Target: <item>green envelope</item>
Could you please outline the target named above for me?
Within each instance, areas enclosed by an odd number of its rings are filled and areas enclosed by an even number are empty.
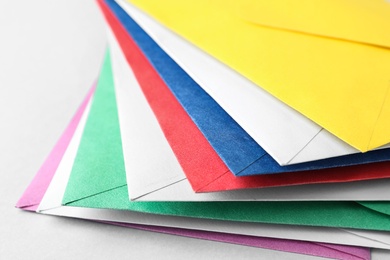
[[[323,202],[129,202],[128,197],[119,123],[116,104],[114,85],[109,51],[107,52],[91,108],[63,200],[63,205],[82,207],[138,211],[148,213],[213,219],[252,222],[332,227],[390,231],[390,211],[388,202],[339,202],[335,201]]]

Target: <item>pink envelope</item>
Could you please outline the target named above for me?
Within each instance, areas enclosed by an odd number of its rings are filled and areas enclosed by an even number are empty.
[[[269,238],[213,232],[155,226],[99,221],[104,223],[131,228],[162,233],[209,240],[236,244],[262,248],[303,254],[340,259],[371,259],[370,254],[370,249],[366,248],[331,244]],[[17,203],[15,207],[29,211],[35,211],[38,207],[52,179],[71,140],[79,122],[85,110],[93,95],[95,85],[93,85],[81,105],[47,158]]]

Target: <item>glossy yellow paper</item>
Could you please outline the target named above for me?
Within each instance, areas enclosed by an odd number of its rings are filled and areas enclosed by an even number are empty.
[[[289,10],[276,14],[287,1],[259,1],[189,0],[185,1],[173,0],[156,1],[150,0],[130,0],[137,6],[185,38],[245,76],[276,97],[359,150],[367,151],[390,142],[390,99],[388,91],[390,87],[390,3],[379,0],[299,1],[299,4],[289,4]],[[319,7],[324,11],[323,16],[319,17],[320,12]],[[265,8],[264,4],[271,5]]]

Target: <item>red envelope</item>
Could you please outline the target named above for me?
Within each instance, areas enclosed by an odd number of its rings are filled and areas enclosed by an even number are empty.
[[[321,170],[278,174],[272,175],[262,175],[236,178],[229,170],[188,115],[159,75],[126,30],[112,12],[100,1],[103,12],[119,43],[129,64],[134,72],[143,92],[179,162],[195,192],[207,192],[240,189],[320,183],[343,182],[374,179],[390,177],[390,162],[375,163],[363,165]]]

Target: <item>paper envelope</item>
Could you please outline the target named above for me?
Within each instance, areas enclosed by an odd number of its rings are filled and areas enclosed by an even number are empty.
[[[257,143],[281,165],[286,165],[345,155],[359,152],[358,150],[342,141],[301,114],[292,109],[250,81],[188,42],[140,11],[124,1],[118,0],[118,4],[144,29],[153,40],[215,100]]]
[[[64,216],[90,219],[94,220],[105,221],[110,220],[123,221],[123,223],[116,222],[116,224],[125,225],[142,229],[174,234],[186,235],[201,238],[214,239],[218,241],[222,240],[224,241],[255,246],[263,247],[263,242],[268,240],[258,237],[238,236],[224,233],[204,232],[196,230],[183,229],[179,230],[166,227],[148,226],[142,226],[134,224],[125,224],[136,222],[156,223],[153,218],[149,218],[150,214],[128,214],[124,211],[102,210],[78,208],[64,206],[60,206],[61,202],[61,198],[66,186],[67,177],[62,175],[69,175],[71,165],[68,151],[77,149],[77,144],[80,140],[82,131],[85,124],[86,117],[84,116],[68,149],[63,158],[63,161],[59,166],[50,186],[45,195],[45,197],[40,206],[41,213]],[[319,247],[326,246],[349,254],[365,258],[367,254],[365,249],[355,248],[350,248],[336,245],[320,244]],[[319,251],[313,252],[306,247],[306,253],[325,256],[343,257],[335,252],[326,253]],[[373,244],[372,240],[357,239],[357,243],[366,243]],[[290,251],[302,252],[299,246],[287,249]],[[205,226],[198,222],[194,227],[198,229],[203,226],[207,231],[207,225]],[[163,221],[167,218],[163,216],[157,216],[168,226],[170,221]],[[340,231],[347,238],[355,239],[354,237]],[[287,248],[280,246],[273,249],[283,250]],[[18,204],[18,207],[24,207],[21,199]],[[377,246],[388,247],[379,243],[374,242]],[[270,226],[265,226],[264,233],[268,233],[267,230]],[[47,172],[43,176],[53,178]],[[38,180],[34,180],[33,184],[38,185]],[[46,187],[39,187],[40,190],[46,190]],[[304,246],[306,242],[297,242]],[[29,189],[31,191],[35,188],[30,186]],[[28,197],[28,191],[23,195]],[[173,218],[176,222],[179,218]],[[54,168],[46,168],[45,169],[51,170]],[[53,160],[53,155],[49,157]],[[178,226],[183,226],[181,222]],[[327,232],[331,236],[331,232]],[[41,197],[37,202],[38,204]]]
[[[89,104],[96,86],[94,84],[71,120],[49,155],[38,171],[38,172],[17,203],[16,207],[26,210],[30,210],[35,211],[40,203],[60,163],[69,144],[74,136],[77,127],[84,113],[85,114],[84,119],[87,115],[89,110]]]
[[[239,230],[240,234],[246,234],[246,228],[250,226],[248,232],[260,232],[256,225],[262,222],[269,224],[285,224],[278,227],[284,231],[288,225],[303,225],[313,231],[312,227],[317,226],[316,232],[322,230],[319,226],[350,228],[361,228],[366,230],[379,230],[369,232],[371,236],[387,234],[379,231],[390,229],[390,225],[387,215],[378,213],[356,202],[333,202],[319,203],[301,202],[297,203],[289,202],[272,203],[250,202],[212,202],[200,203],[138,202],[129,202],[128,198],[123,161],[120,155],[121,148],[119,128],[115,111],[115,101],[112,83],[112,79],[108,78],[99,82],[94,99],[73,166],[69,162],[64,165],[69,169],[57,171],[66,182],[65,175],[71,172],[62,201],[64,205],[71,206],[101,209],[116,209],[125,214],[135,214],[135,211],[154,214],[142,214],[142,221],[151,221],[150,218],[157,217],[159,225],[166,225],[168,220],[173,221],[168,225],[177,227],[185,221],[187,229],[195,226],[199,228],[200,223],[209,223],[213,231],[229,230],[229,234]],[[40,209],[54,209],[58,207],[53,202],[56,196],[52,194],[43,199]],[[46,194],[53,192],[59,194],[65,189],[54,185],[56,182],[54,178]],[[306,236],[304,227],[294,227],[299,229],[299,236]],[[107,73],[109,62],[103,66],[102,75]],[[356,235],[360,238],[359,230],[355,229],[354,234],[344,230],[349,235]],[[321,235],[315,232],[316,237],[315,241],[326,239]],[[176,218],[162,215],[186,216],[190,218]],[[272,225],[271,232],[277,232],[278,225]],[[387,243],[382,237],[381,243]],[[348,240],[341,243],[353,243]],[[323,229],[327,230],[340,230],[338,229]],[[109,114],[113,110],[115,114]]]
[[[190,127],[191,121],[172,95],[165,87],[160,88],[158,79],[152,80],[153,71],[144,66],[146,60],[135,52],[130,55],[126,52],[127,58],[133,61],[134,69],[138,70],[138,81],[145,83],[143,90],[150,100],[154,101],[150,103],[159,120],[165,133],[181,163],[195,191],[210,191],[249,188],[319,182],[333,182],[380,177],[377,175],[389,173],[388,164],[364,165],[360,167],[350,167],[323,172],[294,173],[294,175],[284,174],[280,176],[272,175],[241,178],[237,179],[233,177],[195,126]],[[145,114],[131,114],[141,110],[143,98],[135,98],[136,92],[130,87],[139,84],[131,77],[133,74],[116,47],[116,42],[112,41],[114,45],[112,51],[119,54],[113,55],[116,74],[117,85],[124,86],[117,89],[120,117],[124,144],[126,167],[136,167],[138,174],[130,174],[130,169],[128,177],[129,182],[130,195],[132,199],[138,198],[144,200],[195,200],[201,197],[188,192],[188,186],[179,167],[175,166],[175,162],[167,159],[172,152],[164,140],[159,146],[148,147],[148,143],[153,146],[158,138],[162,139],[161,134],[153,135],[153,119],[148,126]],[[388,194],[385,181],[378,181],[367,184],[352,184],[353,189],[347,189],[348,184],[342,186],[343,196],[338,193],[331,193],[339,197],[332,197],[332,199],[353,199],[359,192],[359,196],[355,197],[367,200],[372,199],[383,199]],[[272,194],[273,198],[286,199],[308,199],[306,194],[291,196],[281,192]],[[264,190],[256,194],[272,198],[268,194],[273,193],[273,190]],[[137,136],[145,136],[154,137],[153,141],[143,141]],[[143,130],[131,126],[142,120]],[[322,185],[323,194],[329,194],[329,188]],[[367,185],[372,187],[371,197],[367,195]],[[147,151],[148,156],[141,158],[140,151]],[[166,147],[162,156],[157,147]],[[215,194],[214,199],[220,201],[224,196],[226,200],[232,200],[225,195],[218,200]],[[330,199],[331,198],[318,195],[314,198]],[[259,196],[253,196],[257,191],[250,195],[251,200]],[[319,192],[320,187],[312,188],[306,187]],[[183,191],[180,196],[176,196],[179,189]],[[132,42],[126,42],[126,47],[130,46]],[[133,150],[135,146],[141,150]],[[380,189],[377,184],[384,185]],[[234,200],[240,199],[235,195]],[[248,197],[241,195],[241,199]],[[379,190],[385,190],[384,194]],[[154,164],[149,163],[152,159]],[[285,188],[287,190],[296,188]],[[145,107],[146,111],[151,110]]]
[[[282,167],[268,154],[204,91],[159,47],[153,41],[132,19],[125,14],[119,15],[124,12],[118,6],[113,3],[112,9],[117,15],[129,34],[138,45],[169,88],[213,147],[225,163],[234,174],[239,176],[307,170],[314,170],[333,167],[367,163],[375,161],[379,161],[388,160],[390,156],[390,150],[387,149],[366,154],[359,154],[335,158],[302,164]],[[121,45],[126,49],[126,53],[134,52],[129,44],[125,43]],[[125,42],[131,41],[125,38],[120,39]]]
[[[371,238],[365,238],[364,236],[353,234],[348,230],[343,230],[331,228],[323,228],[301,227],[257,224],[253,223],[227,222],[223,221],[173,217],[125,211],[73,207],[69,206],[61,206],[62,196],[66,187],[66,183],[72,167],[73,160],[71,150],[77,150],[86,121],[86,113],[81,120],[72,140],[52,180],[38,209],[41,213],[103,221],[114,221],[126,223],[133,223],[168,226],[214,231],[270,237],[293,238],[301,240],[326,241],[333,242],[339,240],[344,244],[361,245],[367,247],[390,248],[390,243],[377,241]],[[98,193],[103,196],[99,200],[104,204],[111,200],[112,190],[115,194],[115,189],[111,189],[103,186],[111,184],[105,181],[105,185],[100,185],[101,191]],[[382,232],[367,232],[365,235],[374,237],[382,235]],[[118,200],[127,203],[127,194],[124,198],[117,197],[113,200],[118,202]],[[109,178],[105,178],[103,181],[109,180]],[[117,188],[123,188],[123,184],[121,186]]]
[[[144,201],[219,201],[258,200],[378,200],[390,200],[390,194],[388,190],[390,183],[389,179],[361,182],[300,186],[263,189],[230,191],[223,193],[201,193],[195,194],[191,188],[179,163],[163,133],[155,116],[146,99],[113,34],[109,31],[110,48],[119,118],[129,197],[133,200]],[[149,92],[148,99],[153,100],[159,100],[165,104],[175,103],[165,99],[164,91],[160,91],[153,83],[154,92]],[[175,112],[174,116],[167,116],[174,125],[183,124],[183,120]],[[208,167],[200,160],[203,169]],[[274,177],[269,175],[262,178],[265,179]],[[172,133],[179,134],[173,127]],[[150,79],[151,73],[146,73]],[[156,110],[156,101],[153,106]],[[161,118],[160,123],[165,124]],[[170,109],[165,114],[169,115]],[[192,139],[191,135],[186,138]]]
[[[370,259],[370,250],[367,248],[346,246],[313,242],[309,242],[258,237],[250,236],[236,235],[225,233],[210,232],[187,229],[183,229],[155,226],[141,225],[126,223],[103,221],[105,223],[149,231],[164,233],[216,241],[277,250],[317,256],[344,259]],[[24,210],[31,211],[35,211],[38,207],[59,165],[80,121],[82,114],[86,113],[80,125],[85,125],[85,120],[88,113],[90,99],[95,86],[93,86],[85,99],[44,163],[18,202],[16,206]],[[79,137],[81,132],[82,126],[77,133]]]
[[[171,29],[243,75],[285,103],[298,111],[360,151],[367,151],[390,142],[390,124],[389,120],[390,106],[388,69],[390,65],[389,39],[383,36],[382,41],[377,41],[371,35],[382,35],[387,33],[390,16],[390,5],[388,1],[375,0],[345,1],[332,1],[327,4],[332,12],[327,12],[318,19],[328,30],[317,29],[315,24],[313,33],[297,23],[290,29],[290,18],[286,18],[282,29],[278,26],[281,15],[275,15],[278,3],[268,3],[272,8],[263,8],[265,1],[238,2],[234,1],[178,1],[174,0],[161,2],[132,0],[134,4],[151,15]],[[303,12],[312,14],[319,11],[319,7],[314,3],[306,7],[305,3],[294,5],[287,5],[286,10],[298,18]],[[262,26],[262,18],[253,18],[261,16],[268,11],[266,26]],[[310,19],[302,15],[302,23],[309,23]],[[349,35],[345,31],[353,31],[359,38]],[[337,13],[342,15],[333,16],[333,10]],[[349,28],[344,30],[338,28]]]

